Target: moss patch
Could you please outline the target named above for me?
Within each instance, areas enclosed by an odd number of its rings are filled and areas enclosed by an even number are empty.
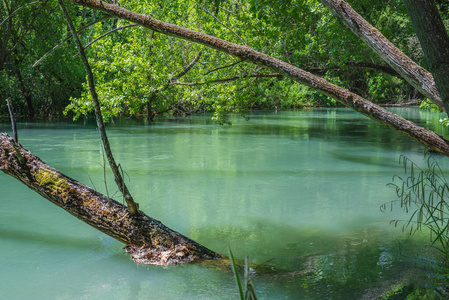
[[[66,179],[62,176],[56,173],[46,169],[41,169],[35,177],[37,181],[40,186],[44,186],[51,190],[52,195],[59,195],[63,197],[63,199],[67,198],[70,187]]]

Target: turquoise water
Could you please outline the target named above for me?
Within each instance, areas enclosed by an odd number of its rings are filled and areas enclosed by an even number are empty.
[[[424,235],[413,239],[388,223],[391,219],[406,218],[399,209],[381,213],[379,206],[394,199],[394,191],[386,186],[394,175],[403,171],[397,162],[401,153],[418,163],[422,161],[424,150],[422,146],[348,109],[314,109],[304,111],[269,113],[260,112],[251,114],[249,122],[236,116],[232,118],[233,126],[218,126],[207,116],[163,120],[148,124],[141,121],[120,120],[107,126],[114,154],[129,177],[129,188],[145,213],[221,254],[226,254],[228,245],[239,259],[249,253],[251,261],[270,265],[282,270],[268,274],[255,274],[253,280],[259,299],[368,299],[381,294],[397,283],[418,279],[423,284],[431,282],[433,274],[420,257],[430,250],[423,245]],[[124,252],[120,243],[88,226],[34,193],[13,178],[0,173],[0,299],[238,299],[237,289],[231,272],[198,264],[165,267],[136,265]],[[109,172],[106,173],[106,188],[98,133],[92,121],[80,122],[50,122],[18,123],[21,144],[54,168],[121,201]],[[443,136],[448,134],[435,121],[439,117],[409,108],[393,110],[422,125],[426,124]],[[445,171],[449,170],[449,159],[436,156]],[[0,122],[0,131],[10,132],[10,125]]]

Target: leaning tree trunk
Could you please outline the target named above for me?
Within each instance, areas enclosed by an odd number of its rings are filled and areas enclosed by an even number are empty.
[[[236,44],[205,34],[191,30],[175,25],[154,19],[149,16],[139,14],[116,5],[96,0],[70,0],[80,5],[103,11],[108,14],[138,24],[155,31],[168,35],[173,36],[204,45],[211,48],[224,52],[239,58],[243,61],[251,62],[271,69],[294,80],[335,99],[341,103],[409,137],[421,143],[426,146],[432,151],[449,156],[449,142],[440,136],[388,111],[353,93],[346,89],[340,87],[329,82],[324,79],[303,70],[280,60],[259,52],[247,46],[243,46]],[[430,74],[430,79],[433,79]]]
[[[17,59],[14,59],[15,66],[14,64],[15,71],[19,82],[20,89],[27,105],[29,120],[33,120],[35,115],[32,100],[31,94],[28,89],[27,89],[23,78],[20,69]]]
[[[360,16],[345,0],[318,0],[328,7],[335,16],[339,19],[356,35],[362,40],[409,83],[428,98],[440,108],[444,110],[443,102],[437,89],[432,74],[420,66],[406,55],[392,43],[377,29]],[[411,1],[411,5],[415,5],[415,0]]]
[[[137,216],[132,216],[127,207],[103,195],[50,167],[17,143],[7,133],[0,133],[0,170],[17,179],[42,196],[79,219],[125,244],[126,251],[131,254],[134,260],[139,263],[163,265],[185,263],[200,259],[207,259],[220,258],[220,255],[175,231],[171,230],[160,222],[146,215],[142,212]]]
[[[403,0],[406,6],[421,45],[430,70],[435,80],[438,90],[447,112],[449,112],[449,37],[446,30],[435,3],[433,0]]]
[[[115,161],[110,145],[103,120],[100,103],[99,101],[94,82],[94,78],[92,70],[88,62],[87,56],[85,54],[84,47],[81,43],[76,30],[67,10],[62,0],[58,0],[60,6],[70,29],[84,66],[87,74],[89,89],[94,106],[97,123],[105,153],[114,176],[115,181],[127,204],[130,214],[134,216],[139,215],[138,205],[134,200],[127,187],[120,172],[119,167]]]

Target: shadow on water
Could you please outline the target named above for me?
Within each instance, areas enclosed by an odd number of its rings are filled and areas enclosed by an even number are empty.
[[[356,153],[347,153],[341,152],[333,152],[329,154],[335,159],[354,163],[370,165],[374,166],[378,166],[397,169],[398,165],[398,160],[390,157],[381,157]]]
[[[64,247],[86,249],[98,248],[102,246],[98,239],[94,239],[78,237],[69,237],[58,235],[47,234],[40,232],[32,232],[24,230],[2,229],[0,231],[0,240],[10,240],[15,242],[39,244],[51,246]]]

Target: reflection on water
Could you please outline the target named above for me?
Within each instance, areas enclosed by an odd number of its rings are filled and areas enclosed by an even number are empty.
[[[221,253],[227,253],[228,244],[238,258],[243,258],[248,253],[254,263],[273,266],[277,271],[260,271],[254,281],[260,299],[370,299],[383,293],[403,281],[418,280],[429,283],[432,273],[419,258],[428,252],[425,235],[411,239],[389,224],[389,219],[406,218],[399,209],[389,213],[381,213],[378,206],[393,199],[394,192],[385,186],[394,174],[402,172],[397,160],[402,153],[419,164],[425,150],[422,146],[348,109],[315,109],[306,111],[252,114],[249,123],[235,116],[232,126],[220,126],[213,123],[208,116],[164,120],[149,124],[139,121],[119,120],[108,126],[113,151],[129,177],[129,187],[143,210],[170,227]],[[1,289],[5,299],[227,299],[238,297],[231,272],[200,265],[161,267],[135,265],[123,252],[119,243],[82,223],[4,174],[0,174],[0,239]],[[99,139],[94,123],[41,122],[19,124],[19,137],[22,144],[50,165],[104,193],[118,197],[109,171],[105,182]],[[402,115],[443,135],[448,133],[435,122],[440,117],[414,109],[395,109]],[[446,172],[449,167],[446,158],[437,158]],[[0,131],[9,131],[9,124],[0,123]]]

